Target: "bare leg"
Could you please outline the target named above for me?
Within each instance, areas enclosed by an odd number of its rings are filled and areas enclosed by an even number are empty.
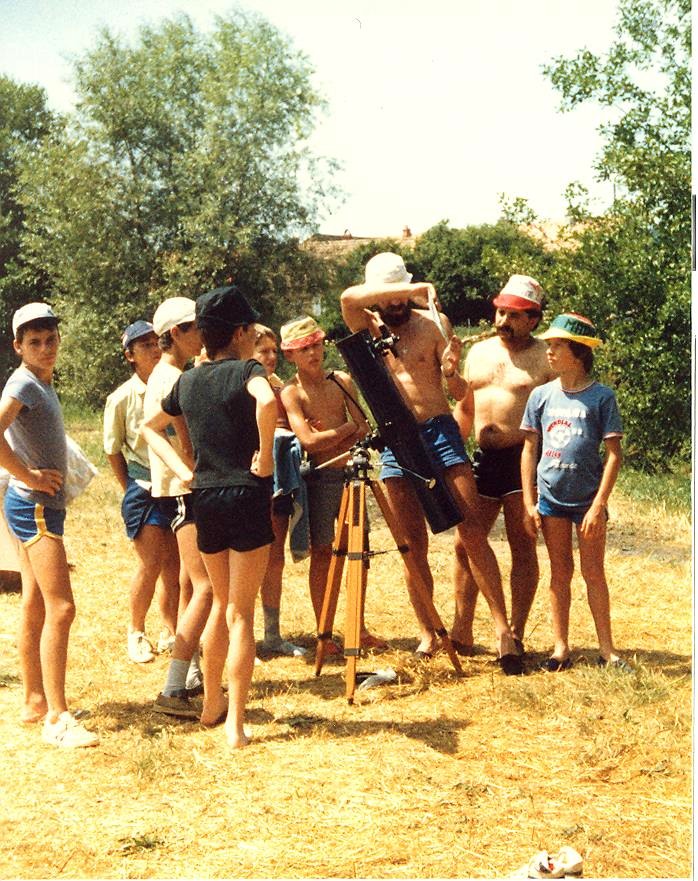
[[[454,580],[455,612],[451,635],[452,639],[458,642],[465,649],[472,648],[474,643],[473,626],[476,603],[479,591],[471,571],[466,550],[459,532],[456,531],[453,573]],[[477,512],[484,530],[488,535],[499,513],[500,507],[500,501],[477,496],[478,502]]]
[[[179,599],[177,616],[178,623],[192,597],[193,591],[193,587],[192,582],[187,572],[180,550],[179,586]],[[179,541],[177,538],[178,544],[179,549]]]
[[[480,523],[477,513],[478,509],[478,496],[470,465],[455,465],[445,471],[445,477],[462,512],[465,519],[457,527],[459,535],[468,557],[472,574],[479,589],[487,600],[494,623],[499,657],[518,654],[516,648],[507,618],[506,607],[497,560],[487,539],[487,534]]]
[[[48,707],[47,716],[49,722],[56,722],[59,715],[67,709],[65,694],[65,682],[69,633],[76,613],[63,541],[45,536],[25,549],[28,562],[43,599],[45,615],[40,642],[40,666],[44,690]]]
[[[202,725],[213,725],[225,711],[227,703],[221,687],[223,671],[228,651],[229,635],[226,617],[230,581],[229,560],[229,551],[225,550],[214,554],[201,553],[212,588],[212,606],[203,635],[204,653],[203,657],[204,699],[201,717]]]
[[[131,630],[145,632],[145,619],[153,598],[156,582],[161,569],[163,528],[151,525],[145,525],[132,542],[138,558],[138,565],[130,586],[130,598]]]
[[[316,624],[319,624],[327,578],[332,555],[332,544],[328,545],[316,546],[311,548],[309,575],[309,584],[311,599],[316,620]]]
[[[227,739],[230,746],[236,748],[247,745],[248,741],[243,729],[244,713],[253,672],[255,654],[254,625],[255,600],[268,562],[269,545],[242,553],[230,551],[230,582],[227,615],[229,634],[229,656],[228,663],[229,685],[229,708],[225,725]]]
[[[193,523],[188,523],[178,529],[176,537],[181,559],[193,587],[192,597],[178,621],[175,643],[172,653],[172,659],[189,661],[198,648],[200,639],[210,612],[212,601],[212,588],[201,555],[198,550],[196,527]]]
[[[272,526],[274,534],[274,541],[270,547],[268,564],[263,579],[261,589],[262,605],[268,608],[279,609],[282,590],[282,579],[285,562],[284,548],[289,525],[289,517],[274,515],[272,519]]]
[[[612,637],[610,611],[610,600],[604,565],[606,530],[604,523],[603,534],[591,537],[582,535],[577,526],[577,533],[580,555],[581,572],[586,584],[588,601],[594,621],[599,643],[599,652],[602,658],[607,661],[612,661],[618,658],[613,645]]]
[[[523,641],[527,619],[535,596],[539,577],[539,569],[535,539],[527,533],[524,527],[523,494],[518,492],[504,496],[503,503],[507,538],[511,553],[511,574],[510,578],[511,596],[511,627],[515,637]]]
[[[428,560],[428,536],[424,517],[418,500],[412,487],[407,479],[395,477],[386,479],[385,484],[386,495],[394,516],[398,519],[406,537],[412,557],[424,587],[430,596],[433,596],[434,583]],[[438,641],[432,626],[428,612],[420,597],[420,585],[415,583],[409,570],[405,565],[404,570],[409,596],[417,618],[420,635],[420,640],[417,651],[431,653],[437,648]]]
[[[311,546],[309,573],[309,587],[317,628],[319,626],[327,580],[332,556],[332,545]],[[335,641],[327,639],[324,645],[324,651],[325,657],[331,657],[341,655],[341,650]]]
[[[22,587],[22,597],[18,643],[21,674],[24,693],[24,700],[20,718],[22,722],[33,723],[41,721],[48,710],[48,706],[44,689],[41,665],[40,642],[45,619],[45,611],[44,600],[30,564],[24,545],[19,545],[19,553]]]
[[[160,572],[161,586],[158,597],[159,608],[163,623],[172,635],[176,634],[177,626],[177,619],[180,590],[180,562],[177,541],[173,533],[169,530],[162,530],[161,543]]]
[[[571,598],[571,584],[574,568],[572,545],[572,521],[566,518],[544,516],[542,520],[542,527],[551,567],[550,591],[554,644],[552,657],[559,661],[566,660],[569,656],[569,617]]]

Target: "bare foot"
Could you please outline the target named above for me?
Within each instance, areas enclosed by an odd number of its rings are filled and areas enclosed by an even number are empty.
[[[339,657],[343,656],[343,650],[339,646],[334,640],[326,640],[324,643],[324,658],[330,658]]]
[[[500,658],[509,655],[519,656],[520,654],[514,638],[511,632],[507,631],[499,635],[497,642],[498,654]]]
[[[361,648],[365,650],[371,650],[375,652],[380,652],[388,650],[390,647],[388,642],[383,639],[372,634],[367,630],[361,631],[360,642]]]
[[[471,657],[475,655],[475,648],[474,644],[461,641],[451,636],[451,643],[456,653],[461,656],[466,657]]]
[[[244,730],[239,730],[229,731],[226,725],[226,736],[228,744],[232,749],[238,749],[249,745],[251,739],[244,732]]]
[[[210,728],[223,724],[226,720],[228,711],[228,702],[221,691],[216,701],[212,698],[209,702],[205,699],[200,718],[200,722],[202,726]]]
[[[20,713],[20,723],[29,725],[41,722],[45,717],[48,710],[48,706],[44,698],[39,700],[32,700],[28,701],[24,704]]]

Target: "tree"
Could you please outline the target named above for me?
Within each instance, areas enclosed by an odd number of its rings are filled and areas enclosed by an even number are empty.
[[[605,333],[608,343],[599,362],[603,372],[617,388],[628,434],[627,450],[634,463],[650,469],[664,467],[672,455],[687,459],[690,448],[690,190],[690,44],[690,0],[621,0],[614,44],[603,58],[584,50],[571,59],[557,58],[544,70],[562,96],[562,109],[569,110],[584,102],[594,101],[613,110],[614,118],[600,127],[606,143],[596,165],[598,176],[616,183],[616,198],[608,214],[601,218],[586,217],[582,228],[571,235],[574,246],[561,252],[551,289],[559,307],[587,312]]]
[[[21,234],[25,218],[23,209],[17,198],[16,187],[18,167],[21,157],[31,156],[41,141],[51,129],[55,120],[47,108],[45,91],[37,86],[20,84],[5,76],[0,76],[0,377],[5,375],[15,362],[9,332],[13,312],[22,304],[44,296],[48,282],[43,271],[33,274],[27,271],[21,252]]]
[[[119,330],[132,319],[151,314],[163,297],[196,294],[231,279],[245,280],[263,315],[271,317],[278,293],[290,294],[290,277],[306,300],[303,284],[317,284],[318,267],[297,254],[292,239],[312,226],[319,204],[330,195],[321,161],[310,154],[304,143],[323,104],[312,86],[310,64],[278,31],[260,17],[237,9],[218,21],[210,34],[200,34],[186,15],[141,30],[133,46],[103,29],[95,47],[75,64],[77,112],[22,172],[22,198],[28,226],[24,246],[32,265],[46,267],[53,280],[58,308],[71,315],[65,329],[63,377],[70,393],[98,404],[116,380]]]
[[[454,323],[476,322],[492,317],[491,297],[500,290],[511,273],[531,274],[542,281],[551,259],[541,244],[523,231],[517,223],[502,220],[497,223],[456,229],[448,227],[445,220],[428,230],[417,241],[412,258],[418,278],[431,280],[435,285],[444,310]]]

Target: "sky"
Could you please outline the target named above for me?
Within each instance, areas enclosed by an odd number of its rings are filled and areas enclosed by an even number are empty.
[[[564,114],[559,112],[559,97],[542,73],[542,66],[557,56],[570,56],[585,47],[602,54],[612,41],[616,5],[610,0],[364,0],[339,3],[328,0],[243,0],[240,6],[259,12],[285,33],[312,62],[315,84],[329,104],[309,144],[317,154],[337,159],[341,166],[333,181],[345,191],[345,200],[325,212],[318,227],[324,233],[360,236],[399,236],[406,225],[417,235],[443,219],[455,227],[494,222],[500,214],[499,195],[525,197],[541,218],[563,220],[565,210],[564,190],[571,181],[581,181],[591,192],[599,211],[611,203],[611,184],[595,182],[593,166],[602,144],[598,131],[602,112],[592,104]],[[68,112],[72,107],[71,60],[89,49],[102,26],[130,39],[140,27],[185,11],[203,31],[232,6],[225,0],[0,0],[0,73],[45,87],[51,108]]]

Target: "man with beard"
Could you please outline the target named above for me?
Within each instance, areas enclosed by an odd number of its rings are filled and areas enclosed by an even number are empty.
[[[476,584],[488,600],[494,621],[500,665],[506,674],[519,674],[524,671],[508,623],[498,564],[476,513],[478,499],[471,468],[457,424],[453,418],[444,389],[456,400],[463,398],[467,390],[467,383],[458,370],[463,343],[453,335],[447,344],[435,322],[412,306],[425,307],[434,295],[433,287],[425,283],[412,283],[401,256],[382,252],[368,261],[365,270],[365,283],[346,289],[341,298],[342,315],[353,332],[368,328],[376,336],[382,323],[398,334],[397,356],[387,353],[386,363],[401,394],[413,413],[434,460],[443,470],[443,475],[463,515],[457,531],[469,557]],[[428,540],[425,519],[413,488],[390,450],[386,449],[381,456],[381,478],[385,483],[388,500],[405,531],[421,580],[429,592],[433,594],[433,580],[428,561]],[[437,648],[437,639],[410,573],[406,570],[407,586],[420,628],[420,639],[417,656],[427,660]]]
[[[496,337],[474,344],[466,357],[464,373],[469,383],[468,391],[455,407],[454,416],[465,440],[473,429],[478,446],[474,456],[473,470],[479,498],[479,514],[481,523],[488,535],[502,508],[511,556],[511,626],[519,651],[523,653],[524,629],[537,587],[539,573],[535,539],[526,530],[522,493],[520,461],[525,433],[519,428],[531,389],[555,378],[547,362],[545,343],[530,336],[540,321],[542,309],[542,292],[540,284],[529,276],[513,275],[493,302],[496,309],[494,323]],[[455,542],[454,585],[456,606],[452,635],[453,645],[461,655],[471,655],[474,649],[473,624],[478,588],[465,546],[458,534]]]

